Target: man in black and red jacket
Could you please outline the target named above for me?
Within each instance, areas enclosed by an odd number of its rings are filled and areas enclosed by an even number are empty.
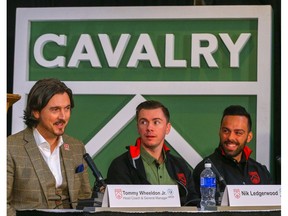
[[[165,137],[170,131],[171,127],[170,120],[170,115],[168,109],[158,101],[145,101],[137,106],[136,110],[137,128],[140,136],[136,141],[136,145],[127,147],[128,151],[113,160],[108,170],[106,182],[108,184],[154,184],[169,185],[173,184],[178,185],[181,205],[196,205],[199,200],[194,200],[197,196],[194,188],[191,169],[184,160],[169,153],[169,148],[164,144]]]
[[[228,107],[224,110],[219,131],[220,143],[219,145],[212,154],[205,158],[197,165],[193,171],[193,177],[196,191],[200,198],[200,175],[204,167],[205,162],[212,162],[212,167],[217,177],[217,188],[219,193],[217,194],[216,200],[219,199],[220,194],[224,192],[226,185],[235,185],[248,184],[246,185],[260,184],[264,185],[268,184],[272,184],[272,179],[271,175],[267,169],[266,166],[261,164],[250,157],[252,150],[246,145],[252,140],[253,136],[251,129],[252,127],[251,117],[244,107],[237,105],[233,105]]]

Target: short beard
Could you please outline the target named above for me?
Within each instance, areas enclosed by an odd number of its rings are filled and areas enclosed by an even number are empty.
[[[225,144],[226,143],[222,144],[220,143],[221,146],[226,155],[227,156],[233,158],[237,156],[242,153],[243,150],[246,145],[247,141],[245,141],[244,145],[240,147],[238,146],[240,146],[239,143],[236,143],[238,147],[237,150],[232,152],[227,150],[223,147]]]

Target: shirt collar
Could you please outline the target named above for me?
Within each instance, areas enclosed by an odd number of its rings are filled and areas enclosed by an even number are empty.
[[[141,146],[141,153],[140,153],[142,158],[144,159],[142,160],[145,160],[147,164],[157,163],[157,160],[148,153],[142,145]],[[166,159],[166,154],[164,150],[165,149],[162,149],[162,153],[164,158],[163,163]]]
[[[46,140],[39,132],[36,128],[33,128],[33,134],[35,141],[38,147],[39,146],[43,144],[48,144],[50,148],[50,145],[49,144]],[[59,148],[62,144],[63,146],[64,141],[63,143],[63,137],[61,136],[59,136],[58,143],[57,147],[58,146]]]

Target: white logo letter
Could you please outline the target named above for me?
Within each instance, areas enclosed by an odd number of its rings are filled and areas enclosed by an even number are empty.
[[[242,33],[237,40],[235,44],[233,42],[230,37],[227,33],[220,33],[219,35],[226,46],[230,53],[230,66],[233,67],[239,67],[239,56],[242,49],[249,39],[251,35],[251,33]]]
[[[175,39],[174,41],[175,36],[172,34],[166,34],[166,39],[165,56],[165,66],[168,67],[187,67],[187,64],[186,60],[175,60],[174,58],[175,48]]]
[[[149,60],[151,64],[152,67],[161,67],[160,64],[160,63],[153,45],[150,36],[147,34],[141,34],[131,55],[131,56],[127,65],[127,67],[134,67],[136,68],[138,66],[139,60]],[[145,49],[146,53],[142,53]]]
[[[191,67],[200,67],[200,55],[204,55],[203,56],[207,63],[209,67],[218,67],[212,55],[218,48],[218,42],[216,37],[212,34],[192,34],[192,38],[191,58]],[[208,46],[206,47],[201,47],[201,41],[206,41],[208,42]]]
[[[116,47],[114,53],[112,47],[111,42],[108,35],[106,34],[99,34],[98,36],[100,41],[103,48],[104,53],[109,66],[110,67],[118,67],[123,55],[128,43],[131,36],[129,35],[131,34],[121,34],[121,36]]]
[[[53,34],[45,34],[41,36],[36,40],[33,52],[34,52],[34,57],[35,59],[38,64],[44,67],[51,68],[60,67],[64,67],[65,63],[65,57],[61,56],[56,57],[54,60],[46,60],[43,54],[43,50],[45,45],[50,42],[54,42],[59,45],[62,46],[66,46],[66,42],[67,38],[66,35],[58,35],[60,36]]]
[[[74,50],[70,60],[68,64],[68,67],[78,67],[79,64],[81,60],[84,61],[90,61],[92,67],[101,67],[101,65],[98,56],[94,47],[93,42],[89,34],[82,34],[79,39],[77,44]]]

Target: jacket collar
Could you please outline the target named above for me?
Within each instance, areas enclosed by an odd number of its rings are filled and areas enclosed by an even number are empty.
[[[134,146],[129,146],[129,151],[132,158],[132,159],[136,159],[140,157],[141,138],[139,138],[141,137],[137,138],[136,143]],[[164,142],[163,148],[165,152],[171,151],[170,150],[166,145]]]
[[[251,154],[252,154],[252,151],[246,144],[242,152],[244,155],[246,160],[248,160]],[[223,149],[222,146],[219,146],[220,151],[221,149],[221,154],[224,156],[226,156],[226,154]]]

